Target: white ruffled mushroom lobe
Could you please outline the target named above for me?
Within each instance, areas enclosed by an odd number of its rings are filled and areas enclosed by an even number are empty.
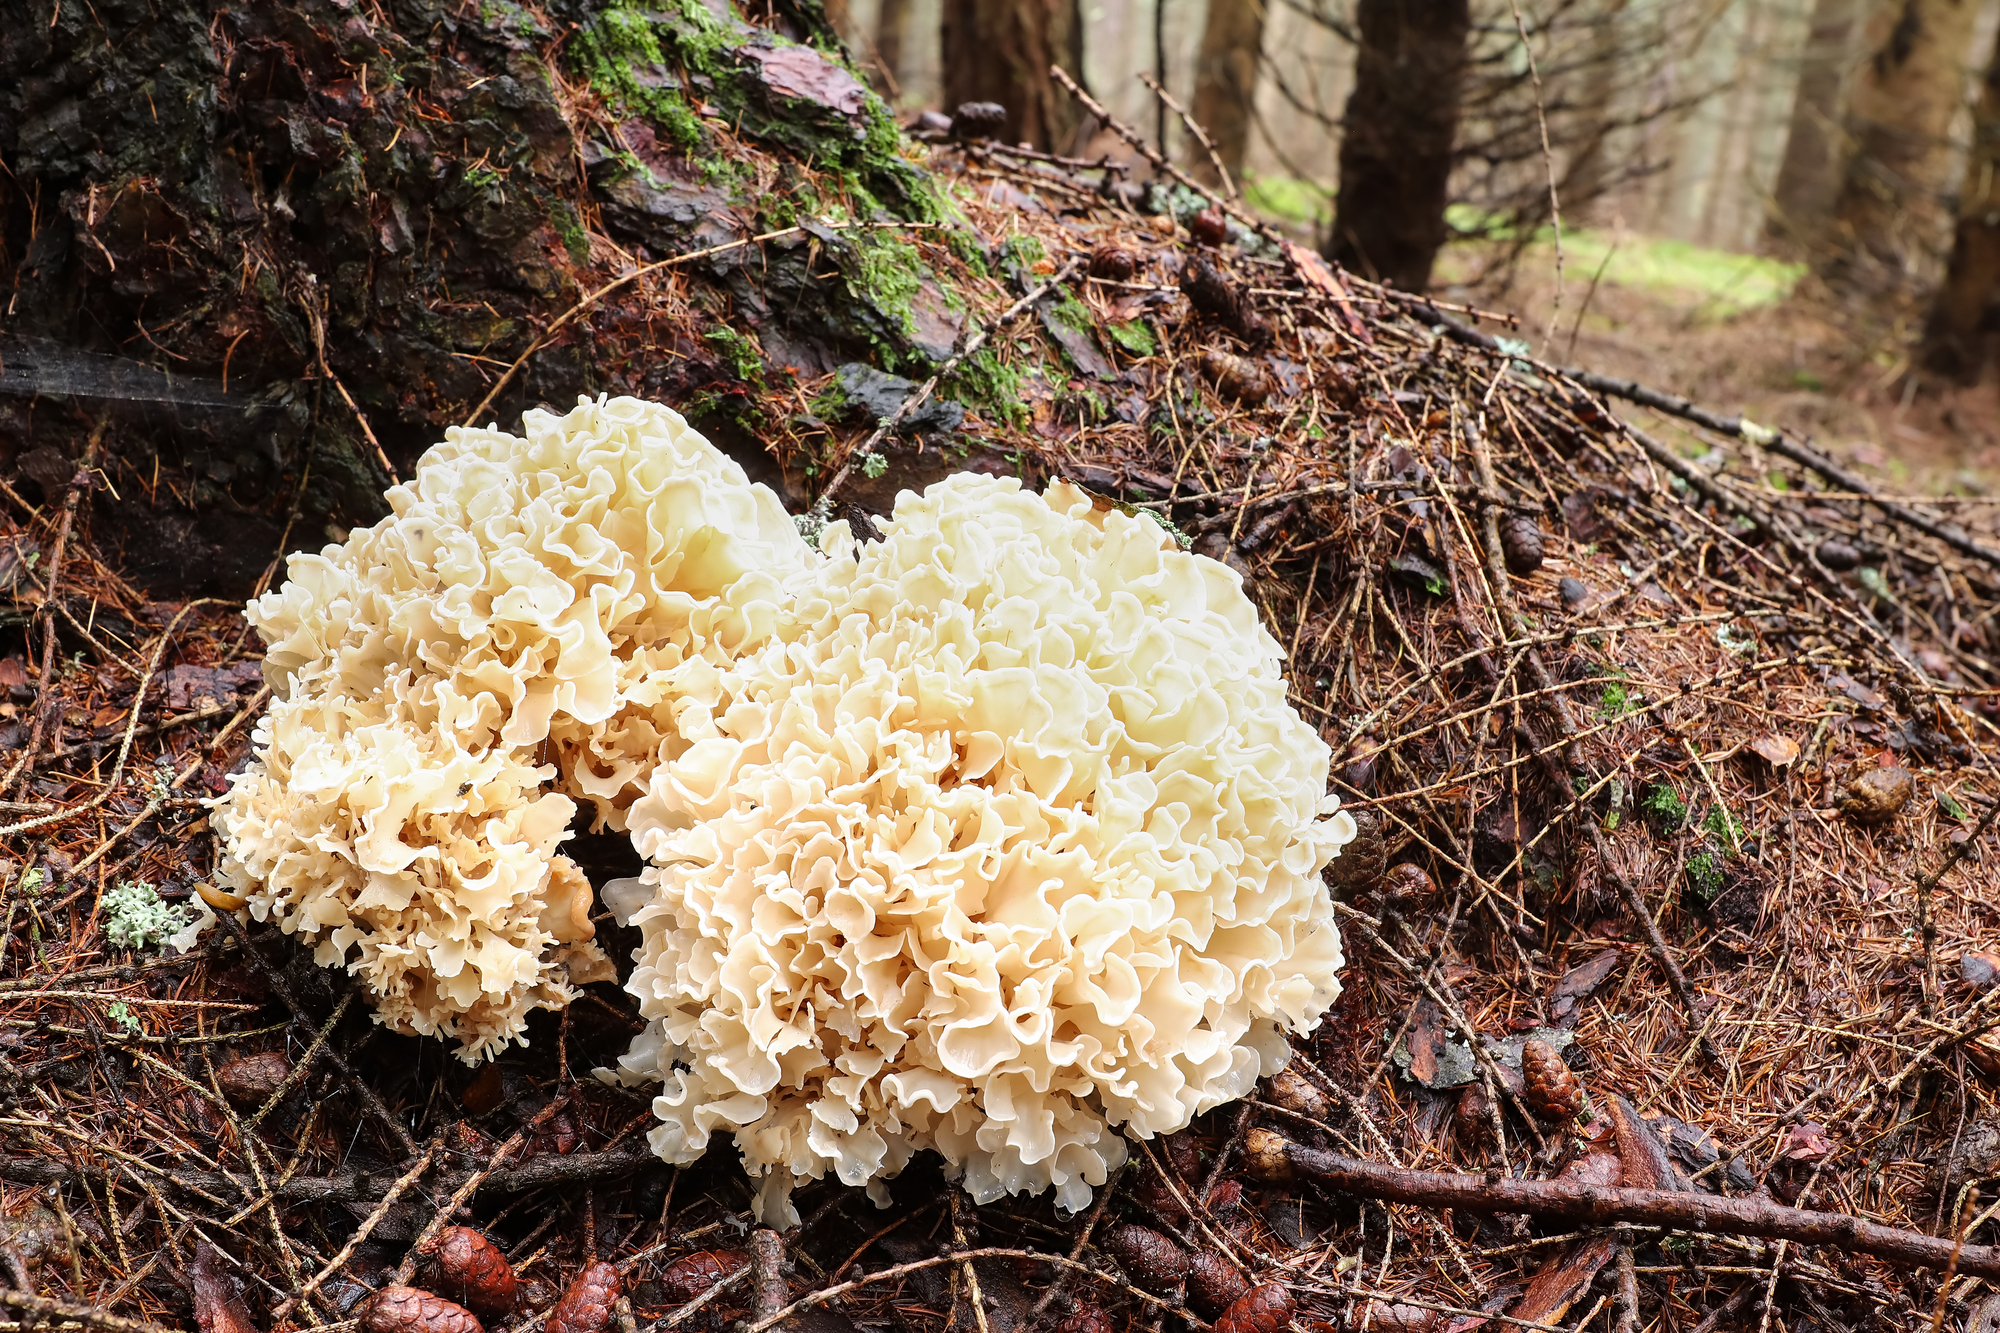
[[[789,1222],[791,1186],[830,1171],[847,1183],[877,1185],[923,1148],[937,1148],[978,1200],[1055,1187],[1061,1207],[1080,1208],[1127,1152],[1120,1130],[1146,1137],[1182,1129],[1200,1111],[1241,1096],[1288,1057],[1283,1033],[1309,1029],[1337,996],[1342,949],[1320,873],[1355,828],[1325,795],[1329,749],[1288,704],[1280,650],[1226,566],[1175,550],[1150,521],[1100,510],[1066,484],[1038,497],[1012,481],[962,475],[900,500],[880,542],[861,547],[836,523],[781,622],[718,675],[715,695],[678,716],[685,747],[665,756],[627,818],[651,870],[607,889],[607,901],[644,933],[630,985],[652,1025],[621,1063],[629,1081],[660,1081],[653,1146],[668,1161],[692,1161],[718,1132],[732,1135],[749,1170],[764,1177],[763,1218]]]
[[[228,849],[221,877],[247,897],[251,913],[313,940],[321,963],[346,966],[364,981],[380,1020],[402,1031],[453,1037],[473,1063],[520,1037],[529,1011],[567,1004],[576,984],[613,975],[592,934],[589,883],[557,850],[580,801],[592,807],[598,823],[620,829],[658,762],[680,751],[678,715],[714,692],[717,669],[777,626],[783,581],[816,560],[775,497],[666,408],[632,399],[584,400],[567,415],[527,412],[522,433],[455,428],[387,498],[392,515],[340,544],[290,558],[287,583],[250,605],[275,699],[254,733],[256,760],[217,804]]]

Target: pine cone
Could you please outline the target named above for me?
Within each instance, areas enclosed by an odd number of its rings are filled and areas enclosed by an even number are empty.
[[[1840,795],[1839,808],[1844,815],[1864,825],[1881,825],[1892,821],[1914,794],[1915,784],[1911,773],[1900,767],[1882,768],[1866,764],[1849,780]]]
[[[1228,327],[1253,350],[1262,350],[1274,341],[1275,333],[1268,321],[1247,302],[1227,278],[1204,254],[1194,254],[1184,263],[1179,280],[1180,289],[1198,314]]]
[[[1253,1179],[1277,1182],[1289,1181],[1294,1176],[1288,1153],[1288,1142],[1279,1134],[1260,1128],[1252,1128],[1246,1134],[1243,1146],[1243,1160],[1248,1173]]]
[[[1233,327],[1238,337],[1253,350],[1262,350],[1269,347],[1276,339],[1276,331],[1265,316],[1244,299],[1239,301],[1237,317]]]
[[[1253,406],[1266,400],[1273,390],[1272,378],[1260,360],[1238,356],[1215,348],[1206,348],[1199,354],[1202,371],[1215,383],[1218,393],[1237,402]]]
[[[1466,1085],[1460,1092],[1455,1104],[1452,1130],[1455,1141],[1469,1155],[1476,1156],[1491,1149],[1493,1145],[1491,1103],[1481,1082],[1475,1081]]]
[[[1375,1300],[1367,1303],[1365,1326],[1377,1333],[1434,1333],[1445,1323],[1442,1315],[1416,1306]]]
[[[410,1287],[393,1285],[380,1289],[363,1304],[359,1317],[362,1333],[484,1333],[481,1322],[471,1311],[431,1293]]]
[[[1077,1302],[1071,1311],[1057,1326],[1056,1333],[1115,1333],[1115,1323],[1100,1307],[1082,1302]]]
[[[247,1055],[228,1062],[216,1070],[216,1078],[223,1095],[232,1103],[240,1107],[259,1106],[281,1087],[292,1070],[291,1060],[283,1050]]]
[[[1436,886],[1423,868],[1411,863],[1403,863],[1389,868],[1384,875],[1381,886],[1381,895],[1384,900],[1393,900],[1405,905],[1425,901],[1436,894]]]
[[[1525,514],[1510,513],[1501,518],[1499,525],[1505,564],[1510,573],[1521,576],[1532,574],[1541,567],[1544,557],[1542,534],[1534,520]]]
[[[1124,1268],[1137,1286],[1156,1295],[1171,1295],[1188,1273],[1189,1261],[1187,1254],[1167,1236],[1146,1227],[1128,1224],[1113,1227],[1106,1237],[1105,1248]]]
[[[1362,737],[1362,745],[1366,751],[1348,762],[1341,771],[1341,778],[1349,786],[1362,793],[1373,792],[1378,770],[1378,750],[1372,748],[1378,743],[1371,737]],[[1358,822],[1362,812],[1351,812]]]
[[[1220,1252],[1205,1250],[1192,1255],[1187,1278],[1187,1303],[1205,1319],[1213,1320],[1250,1290],[1250,1281]]]
[[[677,1259],[664,1270],[659,1281],[663,1293],[671,1303],[682,1304],[700,1297],[718,1282],[732,1275],[749,1261],[742,1252],[728,1250],[716,1251],[704,1250]]]
[[[1314,1120],[1324,1120],[1332,1108],[1328,1097],[1310,1082],[1289,1068],[1272,1076],[1266,1084],[1266,1098],[1275,1105]]]
[[[1527,1105],[1540,1117],[1553,1121],[1571,1118],[1581,1112],[1585,1103],[1583,1089],[1575,1075],[1564,1063],[1557,1051],[1546,1041],[1533,1040],[1526,1042],[1521,1053]]]
[[[1325,877],[1334,891],[1355,894],[1371,891],[1386,872],[1386,849],[1379,816],[1371,810],[1363,809],[1350,812],[1357,829],[1356,837],[1342,847],[1327,867]]]
[[[1294,1301],[1284,1284],[1272,1282],[1255,1286],[1229,1306],[1214,1322],[1214,1333],[1276,1333],[1287,1326],[1294,1312]]]
[[[1137,258],[1130,250],[1114,243],[1107,243],[1096,248],[1092,253],[1089,270],[1091,277],[1121,282],[1129,281],[1137,269]]]
[[[1144,1207],[1174,1223],[1179,1223],[1185,1217],[1185,1210],[1165,1181],[1151,1169],[1142,1171],[1133,1187],[1134,1198]]]
[[[1191,1132],[1183,1131],[1166,1137],[1162,1141],[1166,1160],[1184,1182],[1197,1182],[1201,1179],[1199,1143]]]
[[[451,1227],[440,1235],[432,1261],[435,1266],[438,1292],[464,1306],[485,1321],[503,1318],[515,1309],[518,1294],[516,1276],[503,1254],[479,1232],[467,1227]]]
[[[546,1333],[601,1333],[609,1324],[613,1308],[622,1292],[618,1271],[611,1264],[600,1261],[588,1265],[573,1281],[551,1311],[545,1324]]]
[[[1226,277],[1204,256],[1196,255],[1189,258],[1181,270],[1179,287],[1197,313],[1226,324],[1234,324],[1238,316],[1239,299],[1235,290]]]

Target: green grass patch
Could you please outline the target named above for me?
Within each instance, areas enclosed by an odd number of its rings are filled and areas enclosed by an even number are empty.
[[[1718,315],[1728,316],[1776,304],[1787,298],[1806,273],[1806,265],[1703,247],[1684,241],[1627,235],[1615,242],[1612,234],[1594,228],[1564,233],[1566,267],[1574,275],[1595,274],[1604,265],[1602,281],[1646,291],[1692,293],[1701,297],[1705,307]],[[1553,244],[1553,231],[1537,236],[1537,245]]]
[[[1283,175],[1246,175],[1242,185],[1244,202],[1254,211],[1298,227],[1322,228],[1332,219],[1333,199],[1324,187],[1307,180]]]
[[[1656,294],[1695,298],[1701,312],[1721,319],[1779,303],[1789,297],[1808,269],[1804,264],[1710,248],[1685,241],[1567,226],[1563,232],[1564,270],[1571,285],[1580,290],[1602,269],[1601,282]],[[1446,222],[1461,244],[1516,240],[1517,234],[1504,218],[1460,203],[1446,208]],[[1547,226],[1538,229],[1522,262],[1553,268],[1554,231]]]

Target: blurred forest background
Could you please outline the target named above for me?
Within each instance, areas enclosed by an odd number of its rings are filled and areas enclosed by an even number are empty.
[[[1006,138],[1075,157],[1131,156],[1046,77],[1049,62],[1063,65],[1115,115],[1163,140],[1189,172],[1233,189],[1355,271],[1520,314],[1518,336],[1543,357],[1633,376],[1815,436],[1825,447],[1910,489],[1980,494],[2000,484],[2000,181],[2000,0],[831,0],[829,14],[878,90],[912,115],[983,100],[1007,106]],[[1146,81],[1155,80],[1210,133],[1201,145]]]

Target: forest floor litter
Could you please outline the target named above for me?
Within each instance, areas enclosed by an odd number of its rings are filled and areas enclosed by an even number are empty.
[[[1238,569],[1288,658],[1294,702],[1334,749],[1334,788],[1365,832],[1330,871],[1349,955],[1337,1008],[1257,1096],[1144,1145],[1085,1214],[1060,1217],[1046,1196],[974,1206],[921,1158],[891,1184],[892,1210],[830,1180],[800,1190],[801,1227],[780,1237],[754,1228],[748,1184],[727,1145],[675,1170],[648,1153],[649,1099],[594,1079],[638,1027],[631,998],[610,982],[531,1024],[532,1044],[468,1071],[444,1047],[373,1027],[348,984],[274,929],[224,920],[183,955],[158,950],[215,888],[205,800],[223,790],[268,694],[234,604],[152,602],[123,579],[82,495],[132,483],[91,437],[79,475],[40,505],[6,487],[0,587],[33,652],[0,660],[9,854],[0,942],[0,1250],[16,1327],[463,1330],[403,1287],[493,1303],[488,1329],[964,1332],[1535,1328],[1844,1329],[1960,1325],[2000,1275],[1990,1181],[2000,1177],[2000,956],[1994,953],[2000,800],[2000,539],[1976,509],[1868,493],[1804,439],[1703,403],[1637,395],[1676,426],[1669,443],[1630,401],[1519,348],[1506,321],[1371,286],[1183,185],[1139,209],[1113,170],[989,144],[938,142],[929,155],[967,225],[898,233],[971,304],[950,373],[779,372],[752,351],[700,406],[768,445],[767,474],[797,512],[886,514],[896,493],[965,468],[1078,485]],[[716,315],[688,266],[634,266],[572,314],[637,302],[686,346],[715,345]],[[572,852],[597,883],[636,864],[622,838],[579,836]],[[483,1232],[518,1291],[446,1289],[488,1256],[457,1228]],[[600,923],[622,971],[635,936]]]

